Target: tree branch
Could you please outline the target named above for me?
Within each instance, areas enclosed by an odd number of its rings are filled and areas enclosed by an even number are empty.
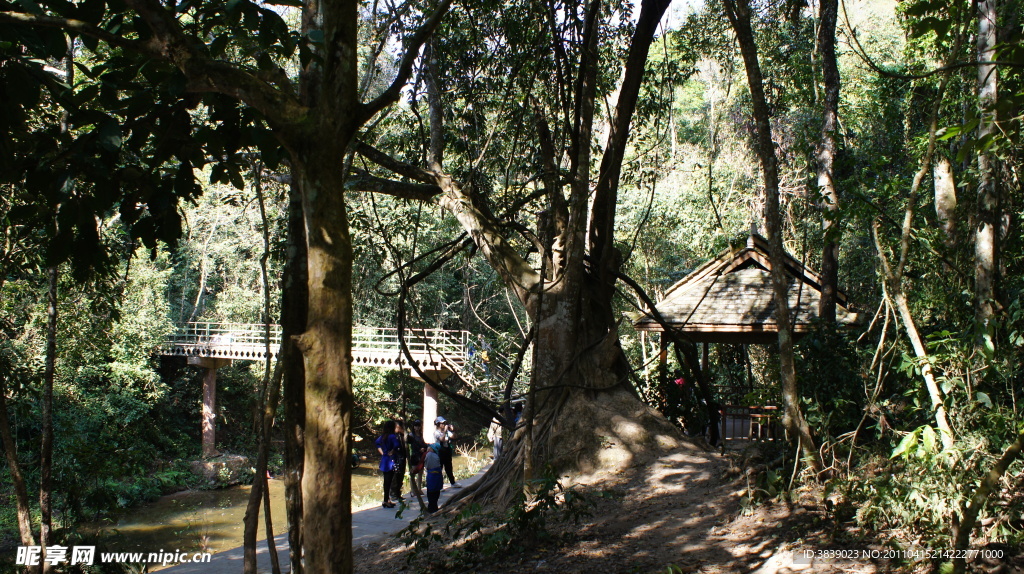
[[[406,84],[411,74],[414,63],[419,54],[419,50],[447,12],[452,0],[441,0],[433,15],[407,40],[407,48],[399,67],[397,76],[390,86],[379,96],[370,102],[360,105],[357,120],[359,124],[363,124],[380,111],[387,106],[398,101],[402,87]]]
[[[963,517],[959,524],[954,531],[954,548],[958,551],[967,550],[970,544],[970,537],[976,523],[978,515],[988,498],[990,493],[998,487],[1000,480],[1012,462],[1019,456],[1024,448],[1024,432],[1018,434],[1014,442],[1007,448],[991,470],[986,474],[970,499],[964,506],[962,510]],[[954,572],[962,574],[966,569],[966,563],[962,552],[958,552],[953,562]]]
[[[128,5],[136,11],[153,33],[153,37],[147,41],[145,53],[156,54],[175,65],[187,77],[189,90],[195,92],[217,92],[234,97],[262,113],[273,124],[280,128],[296,124],[305,119],[309,110],[300,104],[297,99],[244,70],[226,62],[210,59],[195,48],[193,40],[184,34],[173,14],[166,9],[156,0],[127,0]]]
[[[59,29],[98,39],[112,46],[119,47],[156,57],[163,57],[159,52],[150,50],[145,43],[115,35],[92,24],[81,20],[31,14],[19,12],[3,11],[0,15],[0,23],[8,23]]]
[[[172,63],[187,77],[189,91],[222,93],[236,98],[264,114],[268,120],[280,127],[296,124],[307,115],[308,109],[300,105],[295,98],[248,72],[226,62],[210,59],[194,48],[193,41],[184,34],[172,14],[154,0],[128,0],[128,4],[141,16],[153,33],[153,37],[145,41],[134,40],[114,34],[81,20],[8,11],[0,12],[0,23],[4,23],[61,29],[67,32],[95,38],[111,46],[125,49],[142,55]]]
[[[441,188],[436,185],[420,183],[404,182],[377,177],[362,171],[354,171],[346,181],[346,190],[353,191],[378,193],[411,200],[427,201],[441,193]]]
[[[482,252],[489,263],[500,275],[505,284],[513,288],[520,300],[528,305],[530,293],[539,282],[539,274],[508,242],[500,232],[493,216],[477,207],[471,190],[464,189],[462,185],[446,174],[435,173],[397,160],[363,142],[356,140],[352,145],[353,149],[377,165],[414,180],[440,188],[441,193],[438,199],[440,206],[452,213]]]
[[[438,175],[437,182],[444,192],[439,198],[439,205],[452,213],[477,245],[489,263],[500,275],[504,283],[513,289],[532,314],[536,310],[531,307],[531,296],[533,291],[540,282],[540,275],[512,246],[500,232],[496,220],[476,206],[472,193],[450,177],[445,175]]]
[[[860,42],[855,29],[849,24],[849,17],[846,11],[845,3],[843,3],[844,18],[852,43],[848,44],[856,55],[870,68],[881,76],[899,80],[910,81],[928,78],[934,75],[945,73],[968,67],[976,67],[988,65],[1015,68],[1023,68],[1024,64],[1012,61],[970,61],[955,63],[949,63],[934,69],[917,74],[903,74],[883,68],[870,57]]]
[[[605,261],[610,255],[608,251],[614,247],[614,224],[618,189],[622,164],[630,133],[630,124],[635,111],[644,75],[650,47],[660,21],[671,0],[644,0],[641,6],[641,12],[630,45],[625,67],[624,77],[612,120],[595,190],[591,218],[590,241],[592,254]],[[599,273],[605,282],[613,281],[605,269],[598,269]]]
[[[395,173],[422,183],[429,184],[435,184],[438,176],[438,174],[395,159],[374,147],[362,141],[355,140],[352,145],[353,150],[372,162]]]

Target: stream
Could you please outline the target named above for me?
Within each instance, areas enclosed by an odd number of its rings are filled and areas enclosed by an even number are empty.
[[[163,496],[154,501],[125,510],[117,517],[84,526],[80,531],[97,542],[97,551],[109,552],[217,552],[241,546],[243,535],[243,519],[251,487],[246,485],[213,490],[190,490]],[[379,505],[381,500],[382,479],[374,463],[363,461],[362,465],[352,471],[352,511]],[[269,484],[272,514],[275,536],[287,531],[284,503],[284,485],[282,480],[270,479]],[[457,456],[452,460],[457,478],[470,475],[479,465],[469,457]],[[261,513],[259,540],[265,539],[265,522]],[[408,492],[409,482],[406,474],[405,491]]]

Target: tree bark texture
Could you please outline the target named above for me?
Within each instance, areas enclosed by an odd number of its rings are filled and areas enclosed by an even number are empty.
[[[840,90],[840,77],[836,54],[836,26],[839,0],[822,0],[819,5],[819,16],[818,49],[821,59],[824,94],[821,136],[816,151],[818,173],[817,182],[826,213],[823,221],[824,241],[821,266],[821,297],[819,303],[819,317],[824,321],[835,324],[838,289],[840,227],[838,219],[840,198],[835,179],[835,162],[837,151],[838,114]]]
[[[998,254],[1000,215],[998,184],[996,176],[995,157],[980,144],[977,158],[979,174],[974,244],[975,250],[975,317],[977,332],[976,346],[980,348],[992,344],[993,319],[998,309],[997,296],[999,267]],[[978,139],[983,140],[996,135],[996,106],[998,84],[997,67],[993,64],[978,64],[977,94],[980,122],[978,129]],[[978,3],[977,58],[979,62],[992,62],[995,58],[997,29],[996,22],[996,0],[983,0]]]
[[[957,203],[956,190],[956,184],[951,162],[945,157],[939,157],[934,164],[933,171],[934,193],[934,205],[937,217],[945,235],[947,248],[951,248],[955,245],[956,237],[956,207]]]
[[[301,481],[304,457],[305,397],[305,367],[295,338],[306,331],[308,302],[306,244],[300,192],[294,179],[289,192],[286,258],[281,291],[281,314],[282,336],[279,360],[283,371],[284,429],[284,476],[286,517],[288,523],[291,570],[292,574],[302,574],[302,498]]]
[[[306,571],[315,573],[350,572],[353,568],[351,551],[350,448],[350,422],[353,403],[351,383],[352,281],[352,249],[343,190],[343,175],[325,157],[292,168],[301,189],[307,243],[308,305],[307,329],[298,339],[305,367],[305,400],[304,457],[301,487],[303,496],[303,558]]]
[[[765,218],[768,234],[770,259],[772,263],[771,274],[774,296],[780,358],[780,373],[784,406],[783,423],[793,438],[798,438],[803,458],[814,471],[820,471],[822,464],[808,425],[800,408],[801,399],[796,379],[792,330],[788,300],[788,286],[782,262],[784,258],[779,200],[779,186],[778,165],[771,133],[770,116],[763,88],[763,80],[751,23],[751,10],[746,0],[724,0],[726,13],[737,37],[747,74],[756,129],[755,149],[761,164],[765,187]]]

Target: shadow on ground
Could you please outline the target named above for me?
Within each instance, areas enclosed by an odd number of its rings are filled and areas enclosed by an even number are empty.
[[[765,574],[792,572],[886,572],[886,565],[865,561],[834,564],[800,560],[802,550],[826,546],[822,514],[813,508],[780,504],[744,514],[741,501],[746,492],[746,478],[729,464],[729,457],[685,447],[661,456],[652,463],[583,487],[596,503],[592,517],[580,525],[563,527],[559,541],[500,556],[460,555],[452,543],[407,564],[408,549],[394,539],[356,550],[356,572],[366,574],[401,571],[498,573],[517,572],[597,573],[670,572],[757,572]],[[444,521],[434,527],[443,529]]]

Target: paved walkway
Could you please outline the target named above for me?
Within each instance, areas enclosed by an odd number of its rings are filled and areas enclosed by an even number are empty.
[[[398,516],[397,509],[384,509],[378,504],[356,510],[352,513],[352,525],[353,547],[359,547],[396,533],[410,524],[412,520],[420,515],[418,502],[415,496],[407,495],[406,500],[410,505]],[[243,547],[238,547],[214,554],[210,563],[190,564],[183,564],[160,570],[161,574],[240,574],[243,569]],[[257,548],[257,573],[263,574],[272,572],[268,548],[265,539],[259,542]],[[274,537],[282,572],[288,572],[289,552],[286,532]],[[489,464],[472,477],[458,482],[462,485],[467,486],[478,480],[489,467]],[[444,503],[456,489],[448,487],[443,490],[439,502]]]

